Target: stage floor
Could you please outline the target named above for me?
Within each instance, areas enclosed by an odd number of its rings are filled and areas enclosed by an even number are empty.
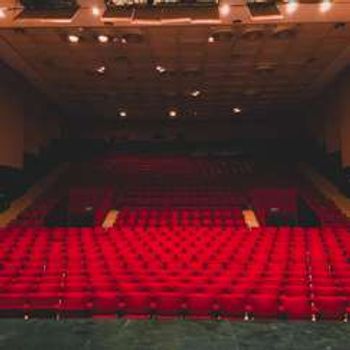
[[[272,350],[286,349],[291,350],[349,350],[350,325],[336,322],[253,322],[199,321],[175,320],[170,321],[118,320],[95,320],[91,319],[55,321],[51,320],[35,320],[1,319],[0,324],[0,350],[9,350],[93,350],[189,350],[249,350],[253,349]]]

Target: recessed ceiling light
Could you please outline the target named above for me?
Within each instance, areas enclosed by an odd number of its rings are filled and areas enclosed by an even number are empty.
[[[97,67],[96,71],[97,73],[102,75],[103,74],[106,72],[106,66],[102,65],[102,66]]]
[[[234,107],[232,110],[234,114],[238,114],[242,112],[242,109],[238,107]]]
[[[0,19],[2,19],[6,18],[6,8],[0,8]]]
[[[322,1],[319,6],[319,10],[321,13],[325,13],[329,11],[330,10],[332,6],[332,2],[329,0],[322,0]]]
[[[209,36],[208,41],[210,43],[214,43],[215,40],[213,36]]]
[[[74,34],[71,34],[67,36],[68,41],[71,43],[78,43],[80,41],[80,37],[79,36]]]
[[[119,117],[122,118],[126,118],[127,116],[127,112],[124,110],[120,110],[119,113]]]
[[[106,35],[101,34],[100,36],[99,34],[97,38],[100,43],[107,43],[109,41],[109,37]]]
[[[221,16],[228,16],[230,13],[231,9],[229,4],[224,4],[219,7],[219,12]]]
[[[193,90],[192,92],[191,90],[191,95],[192,97],[196,97],[200,96],[201,92],[200,90]]]
[[[296,12],[298,8],[299,4],[297,0],[288,0],[286,7],[286,13],[290,15]]]
[[[101,15],[101,11],[99,7],[97,6],[92,6],[91,11],[92,15],[97,17]]]
[[[177,111],[175,110],[170,110],[168,114],[171,119],[178,117],[177,116]]]
[[[161,74],[165,73],[166,72],[166,68],[160,65],[157,65],[156,67],[156,71]]]

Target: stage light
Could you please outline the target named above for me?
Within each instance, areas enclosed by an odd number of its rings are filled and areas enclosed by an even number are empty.
[[[319,9],[321,13],[325,13],[329,11],[330,10],[332,6],[332,2],[329,0],[322,0],[322,3],[321,1]]]
[[[291,15],[296,12],[299,6],[299,4],[297,0],[288,0],[288,2],[286,6],[286,13],[290,15]]]
[[[2,19],[6,18],[6,8],[0,8],[0,19]]]
[[[103,66],[99,66],[96,70],[97,73],[101,75],[103,75],[106,71],[106,66],[102,65]]]
[[[119,117],[122,118],[122,119],[127,117],[127,112],[125,110],[121,110],[120,112],[119,110]]]
[[[192,92],[191,90],[191,95],[192,97],[196,97],[200,96],[201,93],[200,90],[193,90]]]
[[[93,16],[97,17],[101,15],[101,11],[99,7],[95,6],[94,5],[91,9],[91,12]]]
[[[79,36],[74,34],[69,34],[67,38],[69,42],[74,44],[79,42],[80,41],[80,37]]]
[[[160,65],[157,65],[156,67],[156,71],[161,74],[165,73],[166,72],[166,68]]]
[[[234,114],[240,114],[242,111],[242,109],[238,107],[234,107],[232,110]]]
[[[97,38],[100,43],[104,43],[103,44],[108,42],[109,41],[109,37],[106,35],[101,34],[100,36],[99,34]]]
[[[220,16],[226,17],[227,16],[230,14],[231,9],[229,4],[222,4],[224,5],[220,5],[219,10]]]
[[[170,110],[168,114],[171,119],[173,119],[177,117],[177,111],[175,110]]]

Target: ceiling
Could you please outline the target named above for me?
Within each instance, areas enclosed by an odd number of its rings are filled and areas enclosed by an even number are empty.
[[[268,113],[277,108],[295,105],[310,98],[330,79],[336,74],[341,65],[347,64],[350,52],[350,23],[337,23],[333,21],[320,23],[272,23],[196,24],[159,26],[155,25],[81,26],[58,26],[52,27],[14,26],[0,29],[0,58],[21,72],[40,87],[74,117],[118,118],[119,111],[126,111],[129,119],[167,119],[169,110],[176,110],[178,117],[193,119],[207,119],[232,118],[232,108],[238,107],[248,114]],[[79,43],[72,44],[67,41],[67,34],[78,34],[81,39]],[[96,37],[100,34],[109,35],[109,43],[99,43]],[[157,65],[166,69],[164,73],[157,72]],[[104,74],[99,74],[96,70],[105,66]],[[191,95],[196,89],[200,92],[198,96]],[[215,41],[209,42],[208,38],[213,36]]]

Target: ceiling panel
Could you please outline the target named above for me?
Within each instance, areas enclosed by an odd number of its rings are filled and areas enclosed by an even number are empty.
[[[196,111],[204,110],[209,114],[216,110],[224,117],[230,116],[230,110],[233,105],[240,105],[246,110],[268,110],[281,103],[298,102],[313,93],[308,87],[314,86],[320,76],[350,45],[350,28],[349,24],[305,23],[289,26],[236,24],[232,26],[222,25],[201,25],[165,26],[122,28],[60,28],[0,29],[0,38],[13,52],[45,82],[48,92],[58,99],[63,107],[84,111],[96,117],[114,118],[121,107],[134,112],[127,115],[131,118],[164,118],[168,108],[177,108],[189,117],[194,116]],[[69,44],[66,39],[68,33],[75,33],[81,36],[79,44]],[[98,43],[96,37],[101,33],[109,35],[110,41],[105,44]],[[201,93],[196,98],[190,95],[197,88]],[[219,41],[209,42],[210,35],[216,35]],[[156,71],[158,64],[164,68],[165,72]],[[96,71],[103,66],[105,70],[101,75]],[[290,31],[285,35],[276,35],[285,30]],[[121,42],[124,37],[131,38],[129,42]]]

